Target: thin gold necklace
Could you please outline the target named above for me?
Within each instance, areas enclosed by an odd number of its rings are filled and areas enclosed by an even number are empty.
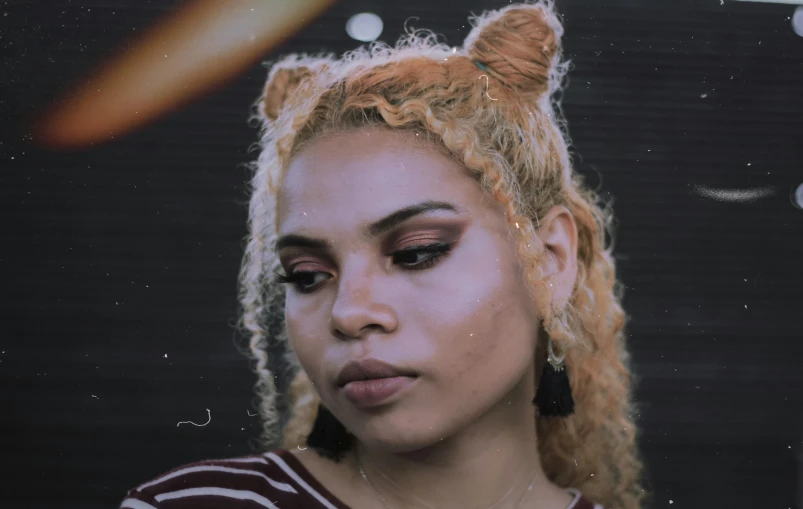
[[[386,508],[387,509],[393,509],[375,487],[366,474],[363,465],[361,457],[357,449],[356,454],[360,473],[365,482],[369,485],[372,490],[378,497]],[[528,491],[531,491],[537,475],[537,471],[527,488],[519,499],[515,508],[519,509],[520,505]],[[507,496],[506,494],[500,501],[496,503],[488,509],[491,509],[503,501]]]

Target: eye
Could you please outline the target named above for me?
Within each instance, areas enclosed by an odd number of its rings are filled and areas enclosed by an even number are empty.
[[[326,275],[322,272],[312,271],[297,271],[287,275],[283,274],[277,271],[275,274],[274,283],[279,284],[292,284],[299,293],[311,293],[312,289],[310,288],[315,285],[314,280],[316,275]]]
[[[402,250],[396,251],[391,254],[395,263],[397,263],[407,270],[423,270],[432,266],[449,253],[453,245],[451,244],[437,243],[424,246],[407,248]],[[423,255],[424,259],[418,259]]]
[[[396,251],[390,254],[394,263],[407,271],[418,271],[430,268],[448,255],[454,244],[437,243],[424,246],[417,246]],[[274,279],[275,284],[292,284],[294,289],[300,293],[305,294],[312,293],[317,287],[316,276],[328,276],[328,274],[318,271],[296,271],[287,275],[280,273],[277,268]]]

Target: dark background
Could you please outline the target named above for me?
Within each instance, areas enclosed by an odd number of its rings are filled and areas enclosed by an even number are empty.
[[[235,346],[236,280],[246,228],[246,164],[257,156],[247,150],[258,134],[246,121],[268,71],[258,64],[220,89],[133,134],[87,150],[60,153],[36,148],[23,122],[32,111],[45,107],[115,50],[180,4],[174,0],[17,1],[0,4],[0,120],[0,240],[0,506],[4,508],[116,508],[128,489],[174,466],[202,459],[250,454],[249,441],[259,433],[251,393],[255,378]],[[574,64],[564,102],[579,171],[616,200],[618,273],[627,286],[625,306],[632,318],[629,331],[641,406],[642,447],[650,470],[657,507],[800,508],[803,483],[800,459],[803,434],[803,345],[800,321],[803,308],[803,212],[792,205],[789,192],[803,181],[803,40],[791,30],[793,6],[725,1],[557,0],[565,19],[565,51]],[[372,2],[344,0],[265,59],[291,51],[345,51],[359,45],[344,33],[347,17],[366,10],[381,14],[386,28],[380,39],[394,43],[405,25],[432,29],[458,47],[469,30],[467,15],[508,4],[498,0]],[[773,186],[774,194],[752,202],[726,203],[698,195],[698,186],[737,189]]]

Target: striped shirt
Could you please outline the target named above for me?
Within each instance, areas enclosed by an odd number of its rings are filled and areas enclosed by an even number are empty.
[[[168,471],[128,491],[119,509],[350,509],[350,507],[331,494],[303,465],[294,455],[282,448],[267,453],[228,459],[208,460],[187,464]],[[575,499],[567,509],[603,509],[582,496],[579,491],[569,488]]]

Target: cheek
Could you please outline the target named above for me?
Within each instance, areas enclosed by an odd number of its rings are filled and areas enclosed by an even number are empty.
[[[477,318],[481,323],[473,327],[459,338],[453,341],[453,347],[439,352],[439,365],[445,368],[438,373],[440,379],[438,385],[445,388],[449,395],[461,404],[486,406],[503,397],[525,376],[532,362],[534,351],[534,342],[527,337],[526,324],[522,322],[519,314],[505,310],[510,303],[506,303],[486,315]]]
[[[308,314],[288,301],[285,314],[285,319],[290,346],[295,353],[304,369],[311,377],[315,375],[309,371],[317,363],[317,359],[321,354],[322,350],[320,347],[322,341],[320,328],[314,324],[318,323]]]
[[[438,338],[438,356],[441,360],[440,365],[446,368],[448,377],[471,379],[480,379],[507,373],[527,365],[534,351],[535,340],[531,317],[526,304],[526,292],[516,279],[515,272],[491,256],[489,261],[473,263],[470,267],[484,265],[484,271],[473,267],[467,272],[463,265],[460,274],[450,274],[449,291],[441,293],[436,301],[428,299],[421,303],[421,311],[429,314],[430,337]],[[467,277],[466,273],[479,275]]]
[[[515,284],[515,276],[505,259],[490,241],[480,242],[487,239],[480,239],[474,242],[481,247],[462,250],[448,266],[448,270],[441,271],[431,283],[431,287],[418,292],[415,299],[418,303],[418,312],[428,316],[430,325],[448,335],[452,332],[470,342],[477,342],[479,337],[484,337],[491,327],[496,327],[510,317],[519,297]],[[474,333],[468,339],[462,336]]]

